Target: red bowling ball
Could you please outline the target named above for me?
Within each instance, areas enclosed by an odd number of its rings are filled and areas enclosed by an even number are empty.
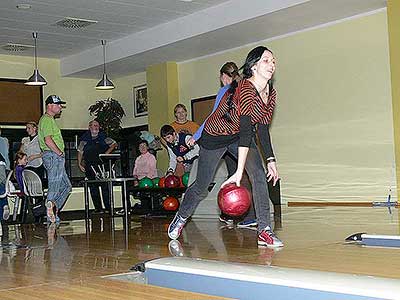
[[[169,196],[163,201],[163,208],[168,211],[176,211],[179,207],[179,202],[175,197]]]
[[[166,177],[164,183],[166,188],[175,188],[180,186],[180,178],[174,175],[170,175]]]
[[[160,188],[164,188],[165,186],[165,177],[161,177],[159,181],[158,185]]]
[[[251,196],[249,191],[245,188],[236,186],[236,184],[229,184],[220,189],[218,196],[218,204],[220,209],[223,213],[233,217],[237,217],[242,215],[247,212],[250,206],[251,202]]]

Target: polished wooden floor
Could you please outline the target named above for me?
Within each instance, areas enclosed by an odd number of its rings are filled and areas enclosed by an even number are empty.
[[[165,233],[170,219],[161,217],[147,218],[133,217],[127,236],[123,227],[121,218],[116,218],[113,225],[108,218],[95,217],[91,223],[88,232],[84,221],[63,222],[59,228],[28,225],[11,225],[3,227],[2,246],[0,250],[0,299],[39,299],[43,300],[60,299],[80,300],[85,299],[220,299],[220,298],[125,282],[115,281],[101,278],[100,276],[127,272],[131,266],[139,262],[155,258],[170,256],[168,245],[169,240]],[[277,221],[275,231],[285,243],[285,247],[279,251],[256,247],[256,232],[252,230],[226,227],[217,220],[195,220],[188,223],[184,230],[181,242],[185,256],[225,261],[306,269],[379,276],[400,279],[400,249],[371,248],[345,244],[344,240],[348,235],[358,232],[398,235],[400,230],[398,209],[392,209],[392,214],[385,208],[351,207],[282,207],[282,219]]]

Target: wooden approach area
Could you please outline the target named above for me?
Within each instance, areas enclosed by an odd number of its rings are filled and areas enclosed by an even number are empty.
[[[166,231],[170,218],[157,217],[151,218],[134,217],[131,222],[127,241],[121,218],[115,218],[114,231],[109,218],[94,217],[90,225],[90,232],[86,232],[85,221],[62,222],[59,228],[52,227],[27,225],[13,225],[3,226],[2,245],[0,249],[0,300],[35,299],[41,300],[62,299],[74,300],[95,299],[220,299],[221,298],[126,282],[104,279],[100,276],[127,272],[131,266],[141,261],[170,256]],[[256,247],[256,232],[252,230],[226,227],[216,219],[197,219],[188,223],[180,240],[182,244],[185,256],[232,262],[240,262],[270,266],[274,266],[366,275],[400,279],[400,249],[374,248],[345,244],[344,239],[351,234],[357,232],[365,232],[373,234],[399,235],[399,210],[393,207],[390,215],[387,208],[355,207],[289,207],[283,206],[281,223],[275,230],[286,246],[280,251]]]

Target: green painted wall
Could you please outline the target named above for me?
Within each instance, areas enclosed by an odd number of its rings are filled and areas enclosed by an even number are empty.
[[[278,100],[272,126],[272,135],[282,182],[283,201],[370,201],[386,199],[390,185],[395,186],[392,111],[387,21],[386,11],[381,11],[373,14],[267,41],[259,43],[272,49],[277,59],[276,86],[278,94]],[[179,63],[179,73],[181,102],[190,107],[190,99],[215,94],[218,88],[218,70],[224,62],[232,60],[241,65],[252,45],[196,60]]]
[[[149,114],[148,118],[149,122],[149,131],[154,134],[159,136],[160,129],[163,125],[171,123],[174,119],[174,115],[173,110],[179,99],[179,86],[177,64],[174,62],[167,62],[165,63],[149,66],[146,73],[147,79],[148,93],[149,105],[148,103]],[[167,150],[162,150],[157,153],[157,167],[163,171],[167,169],[169,160]]]
[[[46,79],[48,83],[43,89],[44,99],[50,94],[57,94],[68,103],[63,111],[62,117],[57,121],[62,128],[74,129],[87,128],[87,122],[91,119],[87,110],[89,106],[99,99],[111,96],[111,91],[98,91],[94,88],[98,81],[94,79],[85,79],[79,78],[61,77],[60,70],[59,60],[53,59],[39,58],[38,63],[40,72]],[[0,78],[23,79],[30,77],[33,72],[33,57],[5,55],[0,55]]]

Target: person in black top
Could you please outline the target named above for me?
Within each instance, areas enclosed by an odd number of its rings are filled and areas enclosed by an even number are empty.
[[[93,120],[89,122],[89,130],[81,136],[78,148],[78,163],[81,170],[89,180],[96,179],[95,172],[101,172],[99,166],[104,164],[98,156],[104,153],[109,154],[117,147],[117,143],[112,139],[106,136],[104,132],[100,130],[100,126],[98,120]],[[110,211],[109,189],[107,183],[102,183],[100,184],[90,184],[89,186],[90,192],[95,210],[95,212],[99,213],[103,211],[99,189],[99,185],[101,188],[105,209]]]
[[[275,59],[271,51],[267,47],[259,46],[249,52],[243,67],[243,79],[239,82],[233,81],[230,87],[223,97],[217,109],[208,117],[201,137],[199,141],[200,149],[196,181],[187,189],[179,210],[170,224],[168,230],[168,234],[171,239],[178,239],[188,218],[193,214],[197,206],[207,193],[207,189],[214,176],[219,161],[227,151],[238,159],[237,170],[222,186],[230,183],[234,183],[239,186],[244,170],[248,173],[252,188],[253,199],[257,218],[258,245],[270,247],[280,247],[284,245],[272,230],[272,224],[270,218],[270,210],[266,176],[260,154],[257,149],[255,141],[257,132],[261,146],[265,158],[268,171],[268,180],[272,180],[275,185],[279,178],[269,132],[269,125],[275,105],[276,97],[276,92],[272,85],[271,79],[275,71]]]

